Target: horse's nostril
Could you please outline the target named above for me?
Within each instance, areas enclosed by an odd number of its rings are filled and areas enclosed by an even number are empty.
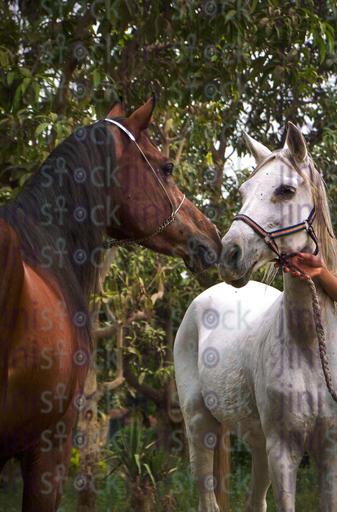
[[[224,260],[225,264],[229,267],[235,267],[240,258],[240,250],[239,246],[235,244],[234,246],[227,250],[225,250],[224,255]]]

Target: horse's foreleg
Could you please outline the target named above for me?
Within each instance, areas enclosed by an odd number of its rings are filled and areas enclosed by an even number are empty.
[[[267,440],[267,446],[269,473],[271,479],[276,507],[278,512],[295,512],[296,477],[301,457],[301,452],[294,453],[294,451],[290,453],[284,440],[278,437],[273,436]]]
[[[186,322],[179,331],[176,339],[174,351],[177,383],[180,404],[186,426],[189,443],[191,470],[193,479],[197,488],[199,496],[199,512],[220,512],[214,492],[215,485],[222,485],[213,473],[213,463],[214,449],[220,424],[212,415],[205,405],[202,397],[198,371],[198,334],[194,322]],[[187,318],[191,313],[191,309],[186,316]]]
[[[270,484],[270,480],[268,466],[268,459],[265,447],[261,448],[251,447],[252,463],[252,471],[250,483],[246,493],[246,512],[266,512],[267,509],[266,496],[267,491]]]
[[[337,509],[337,477],[336,460],[337,438],[336,431],[331,428],[320,450],[311,454],[315,461],[318,471],[319,493],[319,510],[326,512],[335,512]]]
[[[221,512],[217,504],[214,492],[217,486],[221,484],[218,476],[213,474],[213,467],[214,449],[220,424],[211,414],[209,411],[205,410],[201,394],[193,394],[189,403],[182,408],[186,426],[189,444],[191,469],[192,477],[200,496],[198,512]]]
[[[72,427],[75,412],[69,410],[65,418],[54,427],[44,433],[37,445],[26,451],[21,460],[22,478],[23,476],[24,486],[22,512],[56,512],[60,503],[70,464],[72,444],[71,425]]]

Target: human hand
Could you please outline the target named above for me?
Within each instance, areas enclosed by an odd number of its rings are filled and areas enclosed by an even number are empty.
[[[298,267],[306,275],[302,277],[301,273],[295,270],[292,270],[287,266],[283,267],[283,272],[288,273],[291,271],[291,277],[298,278],[302,281],[306,281],[310,278],[319,277],[321,273],[325,266],[321,259],[313,254],[303,253],[298,252],[296,255],[288,259],[290,263]],[[277,268],[281,267],[281,263],[277,262],[273,265]]]

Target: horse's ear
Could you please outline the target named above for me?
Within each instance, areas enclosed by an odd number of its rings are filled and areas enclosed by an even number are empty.
[[[124,97],[120,96],[119,97],[115,103],[112,106],[109,113],[106,118],[111,119],[115,117],[125,117],[125,111],[123,103],[123,98]]]
[[[245,142],[252,155],[255,159],[257,165],[261,164],[271,153],[271,151],[266,147],[262,144],[256,141],[245,132],[243,132]]]
[[[299,162],[303,162],[306,158],[308,153],[305,140],[303,136],[296,126],[292,122],[288,121],[288,131],[286,141],[288,147],[291,154],[295,160]]]
[[[152,115],[155,108],[156,102],[156,96],[155,92],[152,92],[151,97],[145,104],[134,112],[127,120],[134,126],[136,130],[143,131],[147,129],[150,125],[152,121]]]

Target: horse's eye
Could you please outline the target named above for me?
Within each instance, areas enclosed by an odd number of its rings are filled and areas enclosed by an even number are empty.
[[[166,164],[163,168],[163,173],[167,176],[172,175],[173,170],[173,166],[174,167],[172,163],[168,163],[170,164]]]
[[[296,189],[295,188],[288,185],[281,185],[275,192],[275,193],[277,196],[281,196],[287,199],[289,199],[293,197],[296,191]]]

